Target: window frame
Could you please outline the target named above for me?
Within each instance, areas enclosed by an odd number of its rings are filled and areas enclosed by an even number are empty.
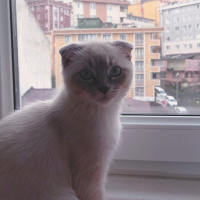
[[[200,175],[200,158],[199,154],[200,150],[200,116],[166,116],[162,115],[158,116],[146,115],[121,115],[120,118],[123,126],[122,139],[121,144],[115,156],[115,163],[112,168],[117,173],[124,173],[128,174],[133,173],[129,170],[144,174],[148,172],[148,175],[156,173],[160,174],[164,174],[168,173],[181,176],[188,175]],[[13,66],[14,55],[12,51],[13,47],[11,25],[11,20],[10,1],[0,1],[0,24],[1,28],[0,41],[0,90],[0,118],[4,117],[8,114],[14,111],[14,88],[15,86],[13,76],[14,71]],[[138,171],[133,162],[139,163],[140,168]],[[189,164],[190,168],[187,167]]]

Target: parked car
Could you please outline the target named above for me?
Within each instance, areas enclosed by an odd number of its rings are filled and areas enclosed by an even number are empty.
[[[163,88],[159,87],[155,87],[155,96],[158,97],[163,97],[167,96],[167,94]]]
[[[188,114],[188,112],[186,108],[182,107],[176,107],[174,108],[177,113],[182,114]]]
[[[169,106],[177,106],[177,102],[175,98],[172,96],[167,96],[165,97],[166,99],[168,107]]]

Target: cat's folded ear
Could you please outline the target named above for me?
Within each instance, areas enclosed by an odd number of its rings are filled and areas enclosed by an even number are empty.
[[[131,52],[133,49],[133,45],[130,44],[130,43],[122,41],[114,41],[116,42],[112,42],[111,44],[119,48],[126,57],[130,60],[131,60]]]
[[[65,67],[71,62],[73,57],[84,48],[84,45],[72,43],[73,44],[70,44],[61,48],[59,51],[60,54],[62,58],[62,62],[64,68]]]

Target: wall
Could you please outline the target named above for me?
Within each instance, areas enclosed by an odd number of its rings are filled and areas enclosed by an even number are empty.
[[[19,61],[20,83],[20,94],[23,95],[30,87],[39,88],[51,88],[51,60],[50,43],[49,41],[38,24],[35,20],[34,16],[33,16],[24,0],[16,1],[17,7],[17,19],[18,25],[17,23],[18,35],[18,55]]]

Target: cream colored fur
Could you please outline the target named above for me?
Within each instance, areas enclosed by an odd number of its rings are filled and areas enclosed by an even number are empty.
[[[122,89],[112,102],[107,106],[102,106],[88,102],[78,98],[73,94],[67,91],[67,86],[63,88],[59,94],[51,101],[36,103],[12,114],[0,122],[0,200],[105,200],[105,189],[104,189],[106,178],[113,155],[120,140],[120,136],[121,126],[119,120],[121,102],[130,84],[132,76],[132,69],[129,77],[127,78],[126,87]],[[130,61],[129,65],[132,66]]]

